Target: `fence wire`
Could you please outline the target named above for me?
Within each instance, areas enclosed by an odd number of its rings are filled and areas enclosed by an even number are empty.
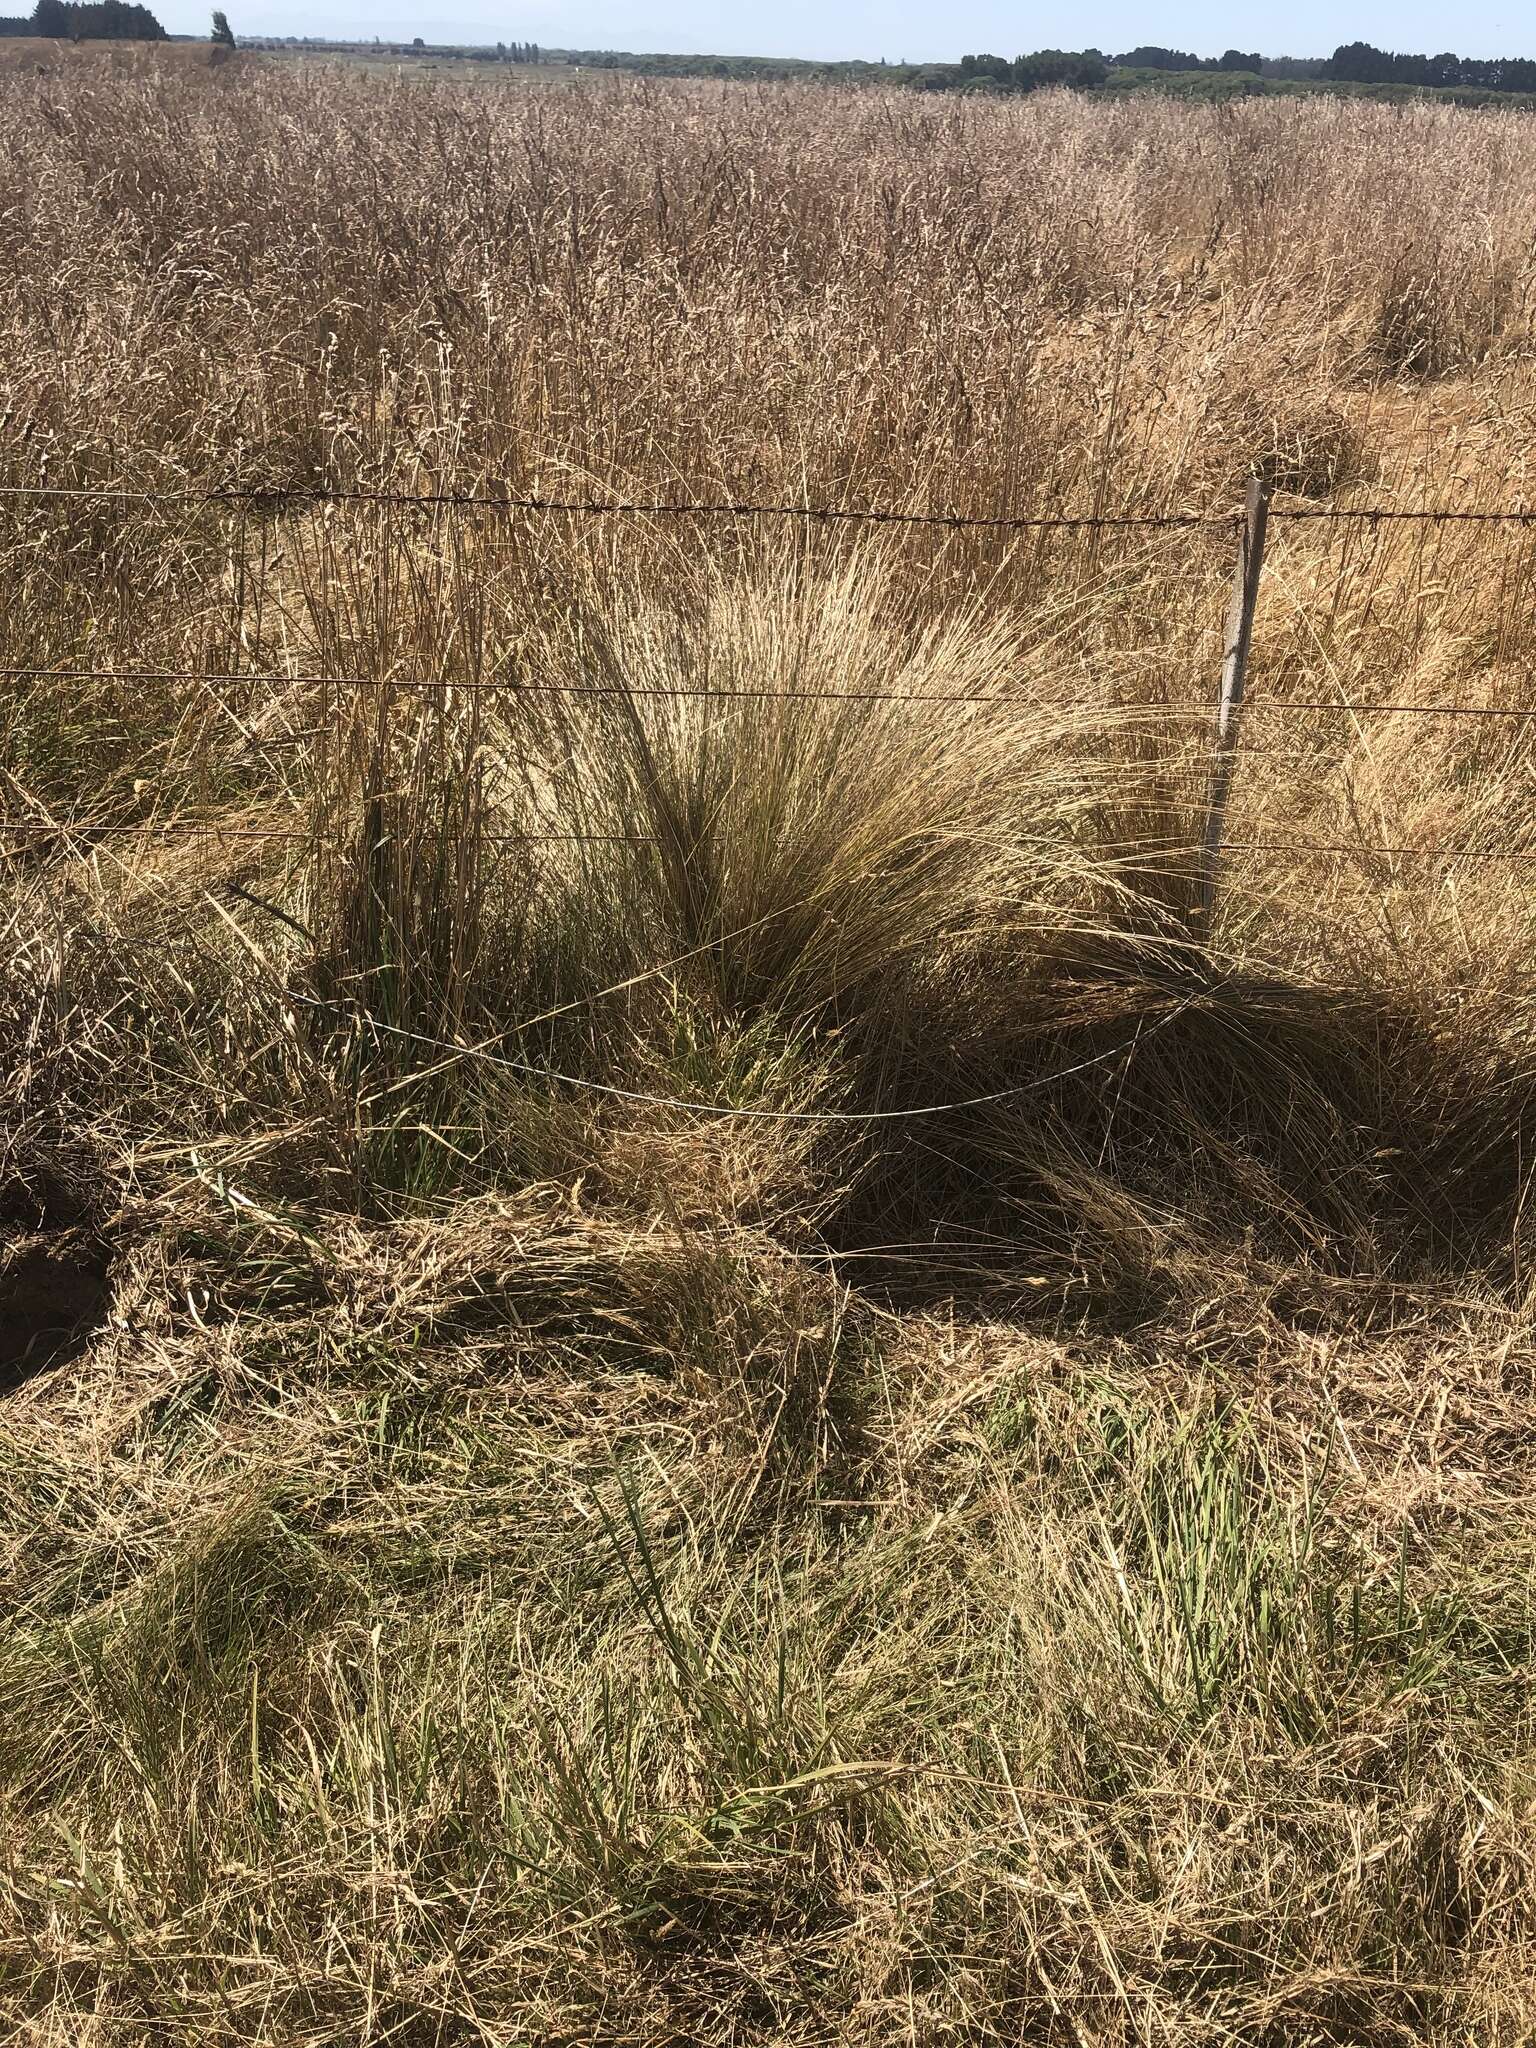
[[[1239,510],[1191,509],[1159,513],[966,513],[953,508],[922,511],[883,507],[733,499],[648,500],[445,490],[416,491],[278,481],[253,484],[142,487],[124,483],[0,484],[0,500],[75,500],[132,504],[231,505],[278,511],[289,505],[360,505],[592,517],[765,519],[928,528],[1008,531],[1218,528],[1239,525],[1244,515]],[[1269,505],[1271,520],[1306,521],[1536,524],[1536,507],[1362,506],[1312,505],[1286,507]]]
[[[280,510],[289,505],[344,505],[586,517],[780,519],[912,528],[1007,531],[1238,528],[1243,512],[1193,509],[1161,513],[988,513],[743,500],[651,500],[445,490],[416,492],[282,481],[250,484],[142,487],[123,483],[56,483],[0,484],[0,499],[22,501],[72,500],[131,505],[198,504]],[[505,694],[520,697],[921,704],[942,707],[1095,709],[1130,723],[1171,718],[1211,719],[1214,707],[1205,698],[1091,707],[1075,695],[778,689],[696,685],[554,684],[504,676],[458,678],[284,673],[160,667],[0,665],[0,677],[10,680],[304,687]],[[109,835],[307,841],[316,835],[305,828],[230,826],[216,821],[54,821],[0,819],[0,832],[23,837],[93,840]],[[1268,519],[1302,522],[1536,525],[1536,507],[1268,505]],[[1531,863],[1536,852],[1515,848],[1349,844],[1282,839],[1227,843],[1227,851],[1255,856],[1314,855],[1365,862],[1411,860]],[[1409,716],[1530,722],[1536,707],[1259,696],[1244,700],[1244,715],[1311,713],[1356,717]],[[486,843],[654,845],[654,835],[543,831],[484,834]],[[1137,851],[1163,851],[1152,842],[1137,842]]]

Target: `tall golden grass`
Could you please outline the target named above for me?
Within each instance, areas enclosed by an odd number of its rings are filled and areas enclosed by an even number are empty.
[[[1532,541],[1525,526],[1276,519],[1214,929],[1189,938],[1232,525],[977,532],[307,504],[282,487],[839,504],[980,515],[1224,515],[1259,472],[1287,510],[1523,506],[1533,437],[1536,142],[1523,117],[1332,103],[997,102],[624,80],[434,82],[241,59],[204,73],[150,58],[5,80],[0,485],[80,493],[0,497],[4,1110],[0,1136],[0,1538],[0,2009],[18,2040],[219,2041],[1520,2042],[1531,2032],[1531,1443],[1532,746],[1528,714]]]

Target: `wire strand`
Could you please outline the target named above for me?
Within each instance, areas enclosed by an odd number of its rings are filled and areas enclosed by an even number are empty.
[[[174,503],[259,505],[279,510],[285,504],[361,504],[407,508],[440,508],[511,513],[654,517],[787,518],[816,522],[955,529],[1028,530],[1078,530],[1216,527],[1233,524],[1241,514],[1197,512],[1165,514],[966,514],[950,509],[928,513],[873,507],[803,505],[785,502],[586,499],[464,491],[413,492],[279,483],[263,486],[140,488],[124,485],[0,485],[0,499],[68,499],[145,504]]]
[[[1536,861],[1536,850],[1504,848],[1490,849],[1465,846],[1429,847],[1351,845],[1306,842],[1254,842],[1224,841],[1223,852],[1262,854],[1314,854],[1367,860],[1384,858],[1453,859],[1522,862]]]
[[[805,1111],[746,1108],[629,1089],[565,1073],[480,1047],[468,1047],[368,1018],[369,1028],[443,1052],[475,1059],[531,1077],[647,1106],[668,1108],[730,1120],[818,1123],[882,1123],[922,1119],[989,1106],[1035,1092],[1134,1050],[1192,1006],[1193,997],[1183,999],[1147,1030],[1141,1027],[1125,1041],[1068,1067],[1001,1090],[957,1100],[897,1110],[873,1111]],[[314,998],[294,995],[290,998],[315,1008],[326,1007]]]
[[[215,818],[177,821],[94,821],[0,820],[0,837],[7,833],[62,838],[136,835],[151,838],[215,836],[221,840],[229,839],[285,842],[315,841],[323,836],[315,831],[291,827],[228,827]],[[651,845],[657,843],[654,835],[574,832],[515,832],[480,834],[483,844],[587,843],[629,845]],[[387,844],[392,836],[387,834],[374,844]]]
[[[0,821],[0,834],[85,839],[134,836],[164,840],[176,837],[265,842],[316,842],[324,835],[300,828],[223,826],[216,818],[182,821]],[[1316,854],[1364,861],[1391,858],[1487,860],[1520,863],[1536,861],[1536,849],[1352,844],[1274,840],[1248,842],[1228,840],[1223,842],[1223,851],[1263,856]],[[485,844],[596,844],[643,847],[661,843],[655,834],[569,832],[487,833],[480,835]],[[1171,835],[1149,835],[1143,838],[1075,844],[1068,850],[1093,856],[1147,855],[1164,857],[1196,856],[1198,849],[1192,841]],[[377,844],[391,843],[387,833]]]
[[[468,1046],[369,1017],[364,1020],[368,1028],[459,1059],[474,1059],[527,1077],[648,1106],[669,1108],[728,1120],[863,1124],[918,1120],[985,1107],[1033,1093],[1134,1051],[1186,1012],[1198,998],[1193,994],[1182,999],[1147,1028],[1142,1019],[1128,1039],[1066,1067],[1003,1089],[959,1099],[897,1110],[849,1111],[803,1111],[748,1108],[637,1090],[570,1074],[492,1050],[489,1045]],[[325,1012],[335,1006],[289,988],[284,1000]],[[554,1010],[528,1022],[535,1024],[562,1013]],[[383,1132],[400,1126],[370,1126],[370,1131]],[[85,936],[101,940],[105,934],[91,933]]]
[[[265,671],[227,672],[169,668],[133,669],[82,667],[54,668],[0,665],[0,676],[16,680],[110,681],[127,683],[180,682],[203,684],[296,684],[311,687],[389,689],[475,693],[503,692],[519,696],[574,698],[636,698],[864,703],[918,703],[951,706],[1062,708],[1088,710],[1079,697],[877,690],[848,691],[649,684],[548,684],[501,676],[468,679],[295,674]],[[1214,719],[1214,708],[1205,700],[1189,699],[1164,704],[1095,707],[1114,716],[1157,715],[1168,709]]]
[[[1319,506],[1279,508],[1270,505],[1269,518],[1293,521],[1468,523],[1502,523],[1525,524],[1536,523],[1536,509],[1485,507],[1460,508],[1448,507],[1405,508],[1401,507],[1353,507]]]
[[[1071,709],[1131,723],[1172,714],[1215,721],[1217,707],[1208,699],[1178,698],[1140,704],[1089,704],[1077,695],[816,690],[652,684],[549,684],[502,676],[465,679],[326,674],[310,675],[271,671],[220,671],[185,668],[51,667],[0,664],[0,678],[27,681],[167,682],[413,690],[430,692],[501,693],[527,697],[714,700],[923,704],[958,707]],[[1243,716],[1281,712],[1315,712],[1350,716],[1408,715],[1536,720],[1536,706],[1464,705],[1393,701],[1369,703],[1256,695],[1244,698]]]
[[[663,500],[583,498],[468,490],[411,491],[278,481],[269,484],[141,487],[124,484],[0,484],[0,498],[77,500],[147,504],[232,504],[280,508],[286,504],[347,504],[589,516],[764,518],[952,529],[1035,530],[1086,530],[1221,527],[1241,523],[1242,511],[1191,511],[1170,513],[970,514],[951,509],[923,513],[878,507],[743,500]],[[1271,520],[1339,522],[1536,523],[1536,508],[1485,507],[1269,506]]]

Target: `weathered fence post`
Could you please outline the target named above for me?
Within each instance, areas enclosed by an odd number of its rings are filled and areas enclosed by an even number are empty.
[[[1196,936],[1205,937],[1214,908],[1217,872],[1225,826],[1225,815],[1236,757],[1243,693],[1266,537],[1270,489],[1265,481],[1255,476],[1249,480],[1238,557],[1226,619],[1224,655],[1207,804],[1198,899],[1192,924]]]

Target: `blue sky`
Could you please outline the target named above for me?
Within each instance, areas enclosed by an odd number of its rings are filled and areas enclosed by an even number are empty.
[[[1070,4],[1065,0],[1027,9],[981,0],[938,6],[883,0],[690,0],[445,0],[376,0],[229,0],[227,10],[236,32],[406,38],[450,41],[531,40],[558,46],[820,57],[944,59],[979,49],[1010,55],[1031,48],[1096,46],[1110,51],[1152,42],[1214,55],[1232,43],[1269,54],[1318,55],[1356,37],[1397,49],[1431,52],[1448,49],[1470,56],[1536,55],[1536,23],[1506,5],[1449,9],[1368,1],[1344,10],[1317,0],[1234,12],[1201,0],[1180,0],[1180,4]],[[165,0],[155,11],[172,32],[205,33],[209,11],[195,0]]]

